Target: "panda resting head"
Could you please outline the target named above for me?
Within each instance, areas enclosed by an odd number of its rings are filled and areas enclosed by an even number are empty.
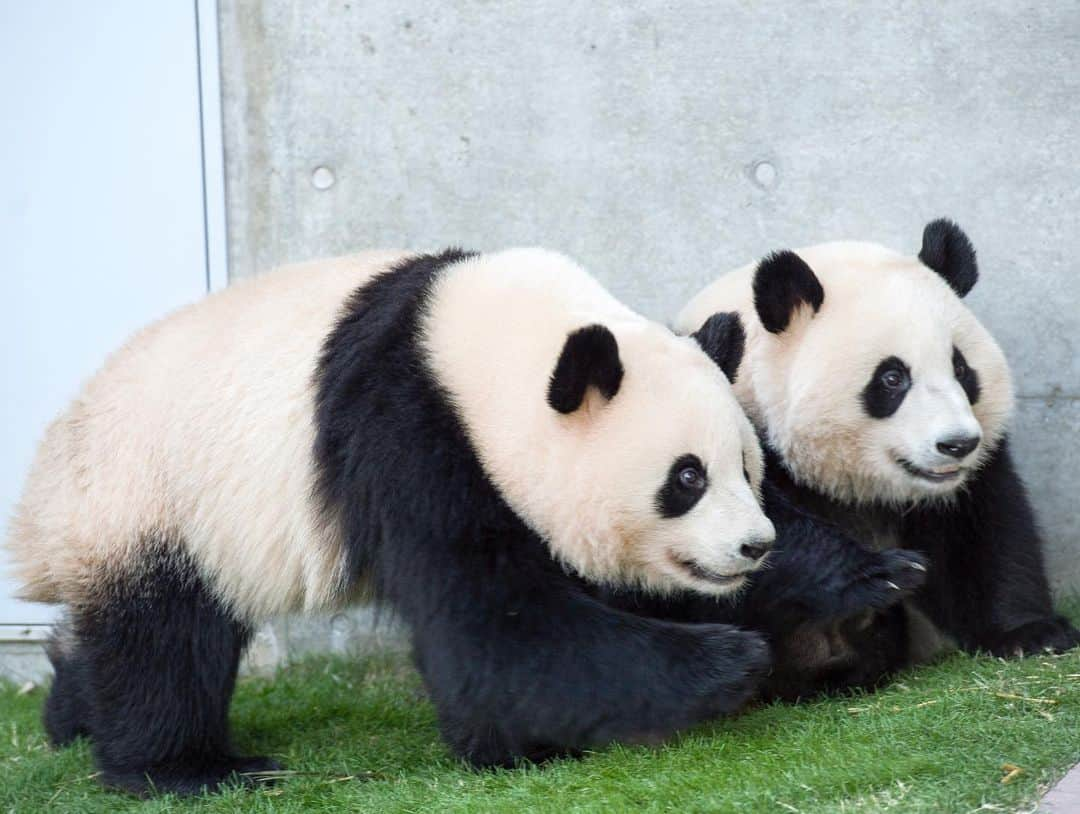
[[[747,350],[742,375],[736,382],[737,396],[795,480],[843,503],[901,505],[949,498],[969,480],[1001,440],[1014,404],[1011,377],[1003,352],[961,299],[977,281],[975,254],[968,239],[953,222],[938,219],[925,228],[919,257],[909,257],[872,243],[836,242],[777,253],[718,279],[687,305],[675,324],[680,331],[691,330],[715,311],[736,310],[747,324]]]

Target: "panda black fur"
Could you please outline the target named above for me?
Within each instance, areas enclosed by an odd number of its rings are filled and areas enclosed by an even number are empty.
[[[416,659],[449,745],[474,765],[509,765],[616,741],[651,741],[712,716],[734,711],[753,693],[769,661],[761,636],[719,624],[686,625],[642,618],[593,599],[591,584],[632,582],[662,592],[685,586],[719,595],[739,588],[773,535],[754,495],[764,467],[753,431],[715,365],[738,366],[737,329],[693,342],[630,313],[566,258],[532,249],[483,256],[372,254],[286,269],[234,287],[151,326],[115,355],[46,433],[8,541],[30,599],[64,604],[68,612],[48,650],[57,674],[45,708],[45,726],[57,746],[88,735],[104,783],[137,792],[197,793],[243,773],[276,768],[269,758],[236,756],[230,743],[227,716],[239,658],[257,620],[278,612],[337,608],[367,593],[387,601],[411,627]],[[665,491],[685,489],[676,517],[659,515]],[[672,419],[642,438],[642,415]]]
[[[870,244],[838,243],[776,253],[757,264],[723,276],[692,300],[676,320],[677,331],[691,332],[715,310],[739,312],[747,324],[747,354],[735,390],[766,444],[767,490],[816,520],[801,535],[773,507],[769,512],[777,527],[776,561],[787,559],[790,551],[814,551],[812,569],[830,568],[829,557],[814,538],[817,521],[834,525],[864,549],[899,548],[925,553],[929,569],[926,584],[901,606],[818,624],[809,619],[787,630],[770,631],[778,674],[790,676],[778,694],[797,697],[836,687],[871,684],[898,667],[927,660],[951,646],[1003,656],[1070,649],[1080,643],[1080,633],[1053,609],[1042,557],[1040,537],[1027,494],[1013,464],[1005,425],[1012,409],[1012,387],[1005,359],[991,338],[960,301],[978,280],[975,253],[966,235],[951,221],[937,220],[926,227],[918,260]],[[909,423],[915,443],[887,436],[894,415]],[[736,612],[723,617],[735,623],[754,621]]]

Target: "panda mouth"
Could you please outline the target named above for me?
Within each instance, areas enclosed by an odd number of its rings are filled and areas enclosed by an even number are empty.
[[[929,469],[925,469],[918,467],[905,458],[897,457],[897,462],[906,472],[914,477],[936,483],[945,483],[960,479],[965,469],[958,465],[950,465]]]
[[[748,576],[749,572],[741,572],[734,574],[723,574],[707,568],[693,560],[687,559],[671,553],[670,558],[677,566],[697,579],[709,582],[719,586],[733,587],[739,584]]]

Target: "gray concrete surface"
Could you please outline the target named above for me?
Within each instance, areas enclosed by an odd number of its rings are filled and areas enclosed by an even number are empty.
[[[221,0],[220,13],[231,274],[241,278],[282,262],[372,247],[433,247],[453,243],[484,249],[531,243],[560,248],[581,260],[620,296],[645,313],[664,320],[713,276],[776,248],[844,237],[865,238],[915,252],[924,222],[942,214],[956,218],[974,239],[984,272],[971,302],[1005,348],[1016,370],[1021,398],[1015,430],[1017,452],[1048,536],[1051,578],[1058,589],[1080,587],[1080,523],[1076,515],[1080,465],[1080,229],[1080,164],[1076,155],[1080,117],[1080,5],[1054,2],[858,3],[723,2],[618,4],[540,2]]]
[[[408,648],[407,630],[390,615],[370,607],[356,607],[341,613],[316,616],[295,616],[278,619],[262,627],[256,634],[242,661],[240,672],[250,674],[266,674],[290,660],[314,653],[329,653],[343,655],[353,655],[386,649],[404,650]]]
[[[1080,810],[1080,766],[1074,766],[1040,801],[1036,814],[1077,814]]]
[[[0,641],[0,679],[6,680],[21,686],[27,682],[40,683],[46,680],[53,672],[46,656],[43,644],[37,641],[18,642],[14,641]]]
[[[370,607],[356,607],[337,614],[283,617],[265,624],[256,632],[241,661],[240,672],[244,675],[267,675],[291,661],[314,653],[326,653],[344,655],[361,655],[369,652],[395,650],[404,652],[409,647],[406,629],[390,615]],[[51,677],[52,670],[42,641],[17,641],[5,638],[0,630],[0,679],[21,685],[26,682],[43,684]]]

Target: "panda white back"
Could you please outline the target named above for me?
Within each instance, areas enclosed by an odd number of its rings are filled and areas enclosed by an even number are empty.
[[[312,610],[340,603],[342,555],[334,526],[312,509],[313,475],[308,462],[315,432],[312,415],[313,380],[319,349],[350,292],[406,254],[401,252],[367,252],[348,257],[289,266],[234,285],[145,328],[109,357],[65,412],[47,428],[14,518],[9,542],[27,600],[77,603],[93,590],[103,571],[134,568],[149,537],[180,538],[231,607],[250,619],[293,610]]]

